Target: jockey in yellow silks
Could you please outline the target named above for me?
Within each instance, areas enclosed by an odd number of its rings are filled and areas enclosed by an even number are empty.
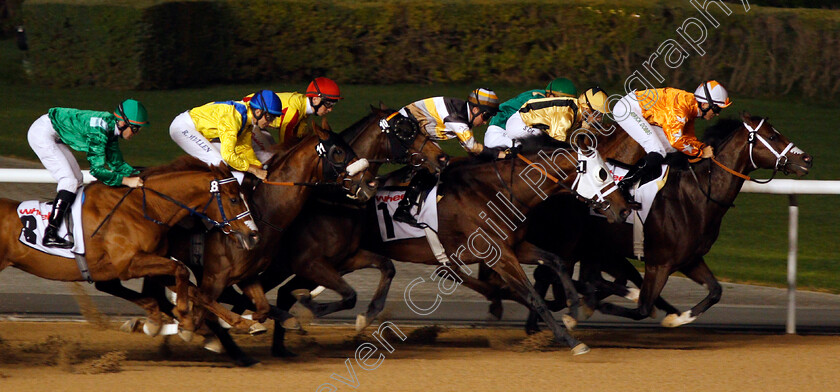
[[[306,124],[305,120],[309,115],[324,116],[331,112],[339,100],[343,99],[338,85],[331,79],[324,77],[317,77],[307,87],[305,94],[294,92],[282,92],[276,94],[282,103],[283,111],[269,126],[278,130],[277,144],[281,144],[286,149],[296,144],[302,139],[312,133],[312,129]],[[264,162],[271,154],[265,150],[271,145],[275,144],[275,138],[267,131],[253,133],[253,147],[257,155]],[[243,101],[247,102],[251,99],[252,95],[244,97]]]
[[[267,173],[262,167],[262,163],[256,156],[251,143],[254,130],[263,129],[282,113],[282,104],[273,91],[261,90],[247,103],[236,101],[228,101],[212,102],[185,112],[176,117],[170,126],[170,136],[187,153],[211,165],[217,165],[224,162],[234,170],[233,174],[241,184],[245,172],[251,173],[261,179],[265,179]]]
[[[642,161],[619,182],[619,187],[627,199],[632,201],[628,190],[644,176],[654,176],[659,174],[666,153],[678,151],[692,158],[710,158],[714,156],[713,148],[698,140],[695,134],[694,123],[697,118],[710,120],[719,114],[721,109],[731,105],[727,90],[715,80],[702,83],[693,93],[673,88],[652,89],[632,92],[617,102],[613,109],[614,119],[631,137],[641,145],[647,154]]]

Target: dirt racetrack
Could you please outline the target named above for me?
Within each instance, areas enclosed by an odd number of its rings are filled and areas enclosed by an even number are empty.
[[[840,336],[745,335],[693,329],[627,331],[607,330],[578,330],[574,334],[592,347],[591,353],[576,358],[556,345],[548,345],[544,334],[527,337],[516,329],[420,328],[397,326],[408,336],[404,342],[385,332],[395,351],[389,354],[374,337],[372,328],[357,336],[351,327],[309,326],[307,335],[289,333],[289,346],[301,355],[294,359],[274,359],[267,353],[271,334],[255,337],[236,335],[237,342],[263,363],[252,368],[233,368],[225,358],[202,349],[197,343],[185,343],[176,337],[156,337],[118,332],[116,322],[104,328],[80,322],[0,322],[0,392],[49,391],[230,391],[235,390],[286,391],[315,391],[326,382],[323,391],[615,391],[631,389],[645,391],[838,391],[837,375],[840,370]],[[367,341],[379,349],[368,362],[372,364],[381,352],[386,358],[377,369],[364,370],[352,359],[357,347]],[[359,385],[356,389],[336,379],[353,377],[345,362],[348,356]]]

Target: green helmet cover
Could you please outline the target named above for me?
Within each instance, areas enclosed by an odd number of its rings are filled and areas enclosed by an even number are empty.
[[[149,125],[148,116],[146,109],[139,101],[132,99],[127,99],[119,105],[113,114],[117,117],[118,120],[125,121],[132,125],[143,127]]]
[[[577,90],[572,81],[566,78],[558,78],[551,81],[547,86],[545,90],[547,94],[550,93],[555,95],[564,96],[577,97],[578,95]]]

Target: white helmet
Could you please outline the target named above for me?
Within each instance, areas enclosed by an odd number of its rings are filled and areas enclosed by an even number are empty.
[[[716,106],[722,108],[728,107],[732,103],[728,97],[728,93],[724,87],[714,80],[713,80],[702,83],[695,91],[694,96],[699,103],[710,103],[713,108]]]

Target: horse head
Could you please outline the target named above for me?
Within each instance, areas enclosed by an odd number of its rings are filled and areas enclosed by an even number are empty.
[[[377,183],[375,179],[375,174],[368,170],[369,164],[367,158],[359,158],[348,143],[332,131],[313,124],[314,133],[319,138],[319,142],[316,146],[316,150],[323,161],[323,170],[322,174],[323,180],[331,182],[339,182],[348,193],[349,197],[365,202],[375,195],[377,187]]]
[[[422,131],[416,123],[407,119],[398,118],[397,123],[391,126],[387,122],[396,111],[386,108],[381,103],[379,108],[371,107],[374,116],[379,119],[378,126],[383,136],[388,138],[389,146],[387,153],[388,159],[394,163],[406,164],[416,167],[423,167],[432,172],[440,172],[449,162],[449,157],[426,133]]]
[[[749,146],[749,158],[752,169],[764,168],[782,172],[786,174],[793,173],[800,177],[806,175],[813,164],[813,157],[797,147],[771,125],[767,118],[752,116],[747,112],[743,112],[741,118],[744,128],[748,132],[747,139]]]
[[[586,153],[578,152],[576,169],[577,175],[571,187],[575,193],[592,207],[602,211],[610,223],[624,222],[630,213],[626,201],[617,190],[617,186],[613,176],[597,151],[593,150]]]
[[[259,239],[258,229],[251,216],[248,204],[245,197],[241,191],[237,181],[226,164],[212,166],[211,170],[213,178],[209,185],[210,199],[205,207],[204,213],[209,218],[208,222],[213,224],[226,234],[234,236],[241,247],[247,250],[254,249]],[[215,208],[209,207],[215,204]]]

